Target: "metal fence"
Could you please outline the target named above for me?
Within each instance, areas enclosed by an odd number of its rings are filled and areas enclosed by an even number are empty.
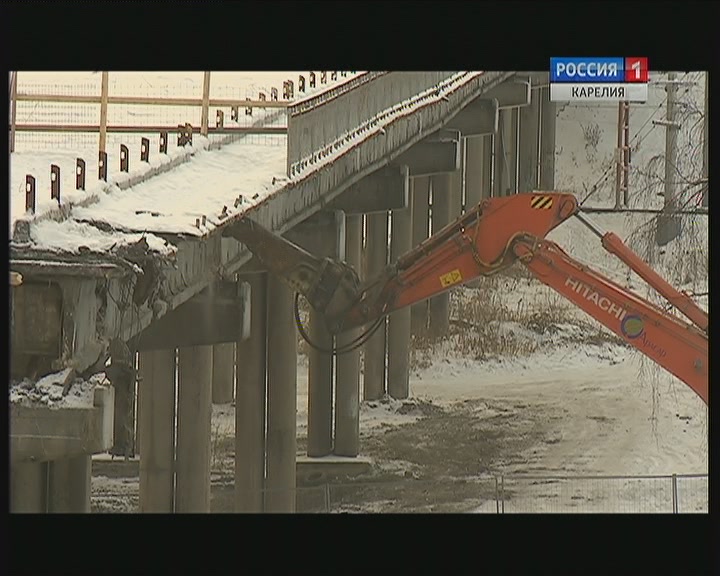
[[[328,483],[316,486],[297,487],[294,491],[296,513],[568,513],[709,513],[709,490],[707,474],[678,474],[673,475],[623,476],[503,476],[436,482],[411,479],[389,482]],[[271,490],[264,493],[265,510],[282,509],[290,495]]]

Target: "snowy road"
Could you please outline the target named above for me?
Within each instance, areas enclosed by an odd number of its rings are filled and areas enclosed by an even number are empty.
[[[562,412],[555,431],[556,442],[546,446],[545,453],[527,456],[527,464],[508,466],[507,473],[536,472],[540,469],[559,472],[631,475],[640,474],[708,473],[708,408],[689,388],[651,367],[642,375],[637,355],[617,349],[624,357],[617,363],[586,355],[584,348],[532,358],[497,371],[446,364],[447,376],[435,371],[432,376],[413,380],[411,386],[412,394],[447,402],[468,399],[501,399],[518,400],[529,405]],[[653,390],[652,378],[656,378],[657,395]]]

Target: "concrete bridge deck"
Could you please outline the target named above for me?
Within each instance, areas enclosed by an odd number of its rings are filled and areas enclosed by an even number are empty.
[[[262,146],[226,139],[225,146],[203,142],[164,173],[147,169],[66,206],[54,207],[34,218],[16,217],[10,247],[12,269],[23,274],[24,284],[12,290],[22,305],[14,314],[15,325],[30,324],[12,358],[17,378],[72,367],[78,375],[89,373],[108,357],[118,366],[113,383],[116,391],[130,386],[125,367],[131,350],[150,353],[143,377],[164,382],[168,376],[165,353],[176,348],[201,355],[177,359],[182,390],[183,370],[196,387],[207,389],[203,374],[213,372],[212,345],[248,341],[244,355],[249,370],[267,371],[268,424],[280,414],[269,409],[288,411],[294,370],[281,368],[277,358],[294,351],[292,317],[285,312],[291,294],[271,280],[267,284],[267,363],[255,368],[252,350],[260,351],[250,324],[251,310],[266,303],[258,294],[264,285],[248,277],[238,286],[237,277],[251,260],[251,254],[232,237],[232,223],[246,214],[277,233],[295,234],[301,243],[316,235],[315,248],[336,257],[345,256],[344,236],[328,243],[326,218],[303,227],[317,213],[401,213],[409,207],[408,181],[456,172],[460,166],[462,138],[487,135],[512,127],[497,122],[499,111],[529,106],[534,75],[511,72],[367,72],[321,92],[296,100],[287,109],[286,146]],[[318,413],[324,426],[330,415],[323,408],[331,368],[316,356],[311,362],[324,385],[311,385],[309,437],[317,433]],[[267,466],[286,469],[285,456]],[[203,391],[194,409],[211,401]],[[279,437],[287,438],[286,424],[277,424]],[[175,418],[158,406],[157,418]],[[193,458],[176,469],[194,470]],[[432,194],[439,197],[443,185],[439,181]],[[178,430],[178,443],[191,441]],[[275,390],[269,383],[275,380],[285,382]],[[433,226],[442,222],[438,207]],[[178,404],[178,423],[184,409]],[[340,222],[331,217],[330,228]],[[402,250],[400,240],[392,250]]]

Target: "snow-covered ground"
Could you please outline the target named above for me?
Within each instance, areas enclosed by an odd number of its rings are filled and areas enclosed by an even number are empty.
[[[471,402],[478,422],[502,415],[497,403],[511,403],[519,419],[530,422],[540,414],[550,414],[547,432],[551,439],[495,461],[492,472],[507,479],[506,511],[668,511],[670,483],[663,478],[602,480],[596,479],[550,482],[518,479],[521,475],[588,476],[708,474],[708,409],[691,390],[630,349],[611,342],[581,342],[586,325],[574,322],[573,318],[594,322],[575,310],[565,311],[554,335],[539,335],[519,323],[505,322],[499,332],[535,342],[529,353],[482,359],[456,353],[449,342],[426,354],[429,366],[414,369],[410,383],[411,397],[453,410],[463,402]],[[111,185],[122,177],[111,169],[108,189],[98,188],[94,146],[89,146],[87,195],[98,194],[99,202],[73,210],[75,219],[98,219],[135,230],[159,231],[178,226],[189,233],[202,233],[217,221],[207,206],[236,210],[234,200],[243,195],[242,209],[273,191],[272,177],[285,173],[285,142],[275,137],[263,142],[245,140],[207,152],[204,139],[194,138],[193,160],[164,175],[122,192]],[[558,106],[556,184],[583,199],[612,166],[617,110],[616,106]],[[652,245],[651,214],[597,214],[589,216],[602,228],[616,232],[674,284],[692,292],[708,292],[708,216],[686,216],[682,236],[662,249]],[[634,139],[630,194],[631,206],[659,208],[658,177],[662,172],[663,129],[651,121],[664,118],[662,85],[651,86],[651,102],[631,108],[631,135]],[[73,200],[75,151],[28,152],[21,149],[11,157],[11,219],[24,210],[24,173],[36,172],[40,202],[49,203],[49,163],[61,164],[63,198]],[[574,218],[549,235],[572,256],[645,296],[644,283],[601,247],[600,240]],[[403,401],[364,402],[361,407],[361,434],[382,438],[388,429],[415,425],[423,416],[420,411],[402,410]],[[704,88],[697,73],[688,73],[685,78],[699,82],[682,93],[684,128],[679,139],[685,181],[697,173],[696,106]],[[538,282],[520,279],[499,295],[508,307],[557,308],[565,304]],[[139,81],[166,87],[169,95],[199,95],[202,73],[169,74],[152,81],[147,75]],[[707,479],[678,478],[682,511],[707,510]],[[307,366],[302,357],[298,366],[297,426],[300,438],[307,432]],[[242,96],[288,78],[288,73],[277,73],[210,97]],[[614,172],[587,200],[589,207],[614,205]],[[234,430],[234,409],[215,406],[214,419],[219,435],[231,435]],[[61,233],[49,222],[34,229],[35,239],[45,247],[59,241]],[[112,493],[115,479],[95,477],[94,489]],[[92,85],[88,93],[98,92],[99,75],[84,73],[76,78]],[[171,147],[168,159],[161,159],[152,143],[151,164],[169,160],[178,152]],[[123,479],[121,492],[137,494],[137,484]],[[41,396],[57,396],[57,386],[49,384]],[[204,215],[206,228],[197,229],[194,221]],[[43,121],[19,114],[18,122]],[[129,116],[113,118],[112,122],[131,122]],[[20,73],[20,82],[30,81],[29,73]],[[122,93],[120,84],[111,86],[111,93]],[[494,511],[494,501],[478,511]],[[707,310],[706,295],[696,300]],[[131,159],[131,171],[140,165]],[[96,237],[94,246],[106,246]],[[211,92],[222,83],[213,81]],[[127,94],[140,93],[128,87]]]
[[[25,209],[26,174],[36,178],[36,214],[40,215],[57,207],[57,202],[50,197],[50,164],[60,166],[61,205],[83,203],[73,207],[72,218],[101,221],[120,229],[144,232],[174,232],[197,235],[205,233],[217,223],[224,206],[226,216],[245,210],[282,186],[286,171],[286,135],[245,135],[219,150],[208,150],[208,146],[222,137],[216,135],[206,138],[195,135],[192,144],[178,149],[175,134],[170,134],[167,154],[157,153],[159,134],[108,135],[108,182],[99,180],[97,166],[97,134],[83,140],[56,141],[59,134],[45,134],[42,141],[24,138],[33,134],[18,133],[18,141],[10,163],[10,231],[18,218],[28,218]],[[310,87],[308,72],[250,72],[246,73],[212,73],[210,98],[257,98],[261,92],[268,97],[272,86],[282,95],[282,82],[291,78],[295,83],[295,98],[310,95],[347,81],[359,72],[338,77],[321,85],[318,71],[316,87]],[[109,94],[187,97],[199,97],[202,89],[202,73],[114,73],[110,75]],[[18,92],[25,93],[99,94],[100,73],[35,73],[19,72]],[[109,109],[109,124],[199,124],[199,107],[113,105]],[[99,105],[38,103],[19,101],[17,113],[17,123],[98,123]],[[285,126],[285,111],[275,109],[255,109],[249,117],[243,109],[235,124],[242,126]],[[150,179],[129,189],[120,190],[116,185],[180,158],[188,158],[187,163],[167,173]],[[74,242],[55,244],[60,237],[54,227],[50,230],[33,230],[32,239],[41,248],[74,249]],[[75,175],[77,157],[86,161],[86,190],[76,190]],[[129,145],[129,173],[121,173],[119,165],[119,143]],[[150,158],[148,163],[139,162],[140,140],[143,136],[150,140]],[[302,73],[308,82],[304,93],[298,92],[298,78]],[[85,236],[93,234],[94,230],[87,228]]]

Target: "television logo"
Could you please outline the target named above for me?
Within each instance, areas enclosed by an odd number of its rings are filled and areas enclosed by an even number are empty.
[[[580,57],[552,57],[550,71],[550,83],[645,83],[649,82],[648,61],[647,57],[598,57],[594,58]]]

